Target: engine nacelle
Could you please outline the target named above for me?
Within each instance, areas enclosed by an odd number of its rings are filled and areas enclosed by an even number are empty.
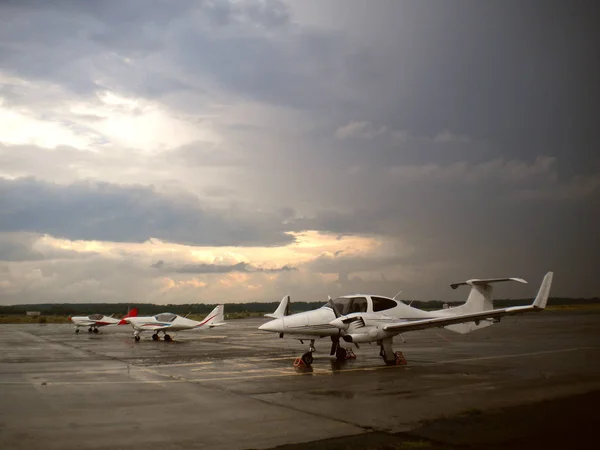
[[[351,343],[367,343],[387,338],[392,335],[377,327],[373,327],[366,332],[360,333],[354,333],[346,334],[342,337],[344,341]]]

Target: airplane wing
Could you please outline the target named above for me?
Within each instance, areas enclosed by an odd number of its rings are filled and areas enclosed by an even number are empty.
[[[532,305],[495,309],[473,313],[446,316],[413,321],[404,321],[383,325],[382,328],[386,332],[399,333],[435,327],[442,327],[455,324],[470,322],[475,322],[488,319],[499,318],[506,315],[511,315],[533,311],[543,310],[546,306],[552,281],[553,273],[549,271],[544,278],[541,285],[535,300]]]
[[[140,326],[143,328],[145,328],[155,330],[165,330],[173,327],[173,324],[144,324]]]

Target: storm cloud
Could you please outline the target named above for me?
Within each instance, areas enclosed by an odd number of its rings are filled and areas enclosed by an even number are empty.
[[[10,232],[21,231],[43,233],[72,240],[87,240],[129,242],[142,242],[154,238],[182,244],[211,246],[234,245],[272,245],[288,243],[294,239],[277,229],[277,217],[254,215],[246,219],[243,213],[231,210],[224,214],[205,210],[194,196],[179,193],[171,194],[160,193],[151,186],[117,185],[101,182],[80,182],[65,186],[36,180],[32,178],[11,180],[0,180],[0,231]]]
[[[447,295],[446,284],[473,277],[520,276],[535,282],[548,270],[556,271],[555,295],[597,297],[600,287],[594,263],[600,247],[596,229],[600,216],[600,127],[600,85],[597,81],[600,8],[593,3],[495,1],[481,2],[398,2],[241,0],[237,1],[89,1],[1,1],[0,5],[0,257],[2,302],[76,299],[95,285],[94,296],[116,302],[131,294],[159,301],[190,301],[197,293],[217,299],[260,300],[288,292],[306,300],[368,289],[391,295],[401,288],[434,299]]]

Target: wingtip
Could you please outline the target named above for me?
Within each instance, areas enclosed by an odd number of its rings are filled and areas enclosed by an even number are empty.
[[[548,300],[553,278],[554,273],[550,270],[544,277],[541,284],[537,295],[533,305],[537,309],[545,309]]]

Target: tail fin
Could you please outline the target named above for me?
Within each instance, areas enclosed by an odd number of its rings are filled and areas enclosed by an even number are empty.
[[[447,310],[445,311],[450,311],[454,314],[462,314],[479,312],[493,309],[493,287],[489,284],[499,282],[512,281],[522,283],[527,283],[526,281],[520,278],[496,278],[492,279],[473,279],[460,283],[455,283],[450,285],[453,290],[460,286],[465,285],[470,285],[471,289],[469,295],[465,304],[461,306]]]
[[[118,325],[124,325],[130,322],[124,320],[131,317],[137,317],[138,312],[138,308],[134,308],[130,310],[129,309],[126,315],[119,321]]]
[[[202,326],[207,326],[211,328],[218,326],[225,325],[224,318],[224,305],[220,304],[215,307],[206,317],[204,321],[200,323],[199,327]]]
[[[286,295],[281,301],[278,307],[273,314],[265,314],[265,317],[276,319],[279,318],[289,315],[290,300],[290,296]]]

